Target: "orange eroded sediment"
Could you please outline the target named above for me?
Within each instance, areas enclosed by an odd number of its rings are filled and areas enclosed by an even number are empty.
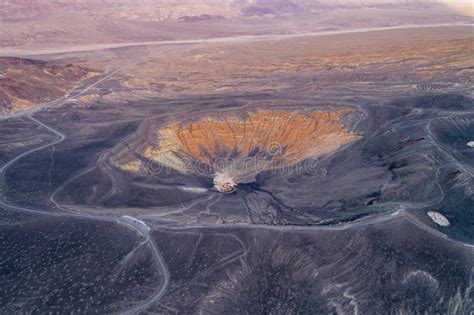
[[[145,156],[152,158],[180,170],[182,166],[177,159],[175,152],[185,153],[200,162],[211,163],[213,159],[226,158],[221,153],[235,151],[248,154],[257,148],[261,151],[265,150],[269,153],[278,161],[284,161],[287,165],[296,163],[307,158],[320,156],[334,151],[345,144],[358,140],[360,136],[352,134],[344,127],[341,121],[341,117],[349,112],[349,109],[343,109],[331,112],[316,112],[309,114],[304,114],[282,111],[258,110],[242,118],[235,115],[219,118],[210,117],[186,124],[174,123],[159,130],[159,146],[154,148],[150,147],[145,151]]]

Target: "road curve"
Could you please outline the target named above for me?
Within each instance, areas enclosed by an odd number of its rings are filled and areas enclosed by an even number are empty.
[[[52,142],[29,150],[20,154],[9,161],[0,168],[0,176],[3,182],[5,171],[14,163],[24,157],[30,154],[41,150],[57,144],[63,141],[66,137],[65,135],[55,130],[33,117],[28,114],[27,117],[34,122],[38,124],[52,132],[60,138]]]
[[[71,96],[67,96],[59,100],[47,103],[43,106],[39,106],[31,110],[20,113],[21,116],[25,116],[35,123],[46,129],[58,137],[57,139],[51,142],[29,150],[18,155],[9,161],[0,168],[0,184],[3,184],[6,170],[17,161],[35,152],[42,150],[60,143],[66,139],[66,135],[58,131],[37,119],[32,116],[35,112],[43,108],[56,105],[61,105],[71,98],[81,95],[93,87],[114,75],[118,71],[117,69],[99,80],[86,87],[79,92]],[[163,283],[159,290],[148,298],[141,304],[123,313],[125,314],[135,314],[147,309],[162,298],[169,285],[170,277],[168,269],[160,253],[149,232],[143,229],[139,229],[129,223],[128,226],[146,237],[148,245],[154,256],[163,276]],[[3,194],[0,194],[0,205],[10,209],[22,212],[41,215],[47,215],[65,217],[72,217],[84,219],[90,219],[106,221],[112,221],[116,222],[115,218],[99,216],[95,216],[88,214],[76,213],[49,212],[37,210],[11,204],[5,201]]]
[[[135,231],[139,234],[144,236],[148,245],[154,256],[161,270],[163,277],[163,281],[162,285],[159,290],[152,295],[142,303],[128,310],[120,313],[123,314],[137,314],[144,311],[160,300],[164,295],[169,285],[170,279],[170,275],[166,264],[160,253],[158,248],[152,238],[149,227],[144,222],[140,220],[143,227],[136,226],[125,220],[123,220],[123,216],[117,220],[118,223],[123,224]],[[127,216],[133,220],[135,218]]]

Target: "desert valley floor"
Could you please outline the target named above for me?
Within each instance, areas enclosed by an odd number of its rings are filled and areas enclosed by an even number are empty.
[[[474,102],[472,98],[473,27],[459,26],[410,27],[294,36],[271,35],[207,41],[183,41],[82,49],[25,51],[17,56],[0,57],[0,96],[6,100],[0,108],[0,284],[0,313],[108,313],[177,314],[471,314],[474,310]]]

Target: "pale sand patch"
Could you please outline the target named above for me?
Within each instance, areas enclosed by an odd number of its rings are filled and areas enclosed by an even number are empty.
[[[446,217],[439,213],[434,211],[428,211],[427,214],[434,222],[441,226],[449,226],[450,224],[450,223]]]

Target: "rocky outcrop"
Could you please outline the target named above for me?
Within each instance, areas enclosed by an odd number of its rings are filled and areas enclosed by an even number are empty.
[[[97,75],[99,72],[76,65],[71,64],[63,65],[47,61],[8,57],[0,58],[0,114],[18,111],[28,109],[36,104],[51,101],[64,95],[81,81],[87,78]]]

